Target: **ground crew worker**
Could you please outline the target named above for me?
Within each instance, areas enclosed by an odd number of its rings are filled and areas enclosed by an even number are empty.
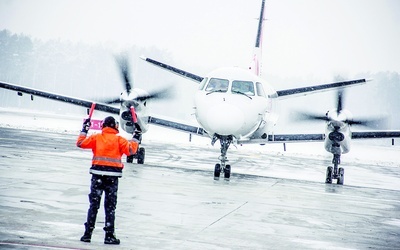
[[[90,204],[85,225],[85,232],[80,240],[84,242],[90,242],[93,231],[95,227],[95,223],[103,191],[105,194],[104,206],[105,212],[105,228],[104,226],[105,235],[104,244],[120,244],[120,240],[115,237],[115,211],[117,202],[118,178],[122,176],[122,171],[124,166],[121,160],[122,155],[132,155],[136,153],[138,146],[137,138],[133,138],[131,142],[117,134],[119,125],[113,117],[109,116],[104,119],[102,125],[102,133],[92,135],[87,138],[87,134],[90,126],[90,119],[86,119],[81,132],[77,140],[76,145],[81,148],[88,149],[92,149],[93,155],[90,171],[92,175],[91,182],[91,190],[89,196],[89,200]]]

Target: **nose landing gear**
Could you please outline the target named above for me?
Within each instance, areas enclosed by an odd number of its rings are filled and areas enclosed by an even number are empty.
[[[226,158],[227,151],[232,141],[232,136],[220,136],[214,135],[214,137],[212,141],[212,146],[218,139],[220,140],[221,148],[221,154],[219,158],[220,162],[220,163],[216,164],[214,170],[214,180],[219,180],[220,176],[220,175],[223,171],[224,174],[224,179],[228,181],[230,177],[231,173],[231,167],[229,164],[225,164],[228,162],[227,156]]]
[[[228,165],[225,165],[225,167],[221,166],[221,164],[217,164],[215,165],[214,174],[214,180],[219,180],[220,176],[220,175],[223,171],[225,180],[229,181],[229,180],[231,173],[231,167],[228,163]]]
[[[332,162],[334,166],[328,166],[327,168],[326,175],[326,179],[325,183],[330,184],[332,183],[332,179],[337,179],[337,184],[342,185],[344,184],[344,168],[338,168],[338,166],[340,163],[340,154],[334,154],[334,156]]]

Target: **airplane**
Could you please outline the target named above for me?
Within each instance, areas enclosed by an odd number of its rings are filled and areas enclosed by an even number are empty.
[[[228,67],[215,70],[203,77],[155,60],[150,58],[142,57],[146,62],[198,83],[199,87],[195,97],[195,115],[198,122],[210,137],[212,146],[219,139],[221,147],[220,163],[216,164],[214,170],[214,178],[219,178],[222,171],[226,180],[230,178],[231,169],[226,154],[231,143],[241,144],[250,143],[264,144],[270,142],[303,141],[324,141],[325,150],[333,154],[333,167],[329,166],[326,171],[326,183],[332,183],[332,179],[337,179],[337,184],[344,184],[344,168],[338,168],[341,154],[349,153],[351,139],[382,138],[392,138],[400,136],[400,131],[351,132],[351,125],[357,125],[374,127],[382,124],[382,118],[354,120],[349,111],[342,109],[343,88],[366,83],[367,79],[361,79],[301,88],[275,91],[273,86],[261,79],[260,60],[262,56],[261,51],[265,4],[265,0],[262,1],[253,60],[249,69],[243,69]],[[273,112],[274,102],[280,99],[324,91],[333,88],[338,88],[338,108],[328,111],[324,117],[308,114],[303,114],[303,120],[326,120],[325,134],[298,134],[274,135],[272,129],[276,122],[276,116]]]
[[[231,178],[231,167],[228,163],[227,152],[231,144],[263,144],[276,142],[311,141],[325,141],[325,149],[332,154],[334,167],[327,167],[326,183],[332,183],[332,179],[337,179],[337,184],[344,184],[344,169],[337,167],[340,163],[340,154],[348,152],[351,139],[379,138],[389,138],[400,137],[400,131],[350,132],[350,125],[368,125],[368,120],[354,120],[346,115],[347,111],[342,110],[342,97],[338,101],[338,107],[324,118],[312,115],[303,115],[310,119],[326,121],[326,130],[324,134],[274,134],[273,128],[276,123],[277,117],[273,109],[277,100],[286,98],[299,96],[358,85],[367,83],[367,79],[359,79],[284,90],[276,90],[260,76],[260,65],[265,4],[265,0],[262,0],[253,59],[251,65],[247,70],[236,67],[224,67],[215,70],[203,77],[158,61],[150,58],[141,57],[147,62],[185,78],[196,82],[199,86],[194,98],[195,104],[195,116],[199,126],[195,126],[155,117],[149,114],[147,101],[167,98],[168,94],[165,89],[150,93],[142,89],[134,88],[130,77],[128,60],[124,57],[118,59],[120,69],[125,88],[119,97],[106,101],[85,100],[26,87],[0,81],[0,87],[15,91],[20,95],[23,93],[30,94],[33,101],[33,95],[89,108],[96,102],[95,109],[119,116],[120,127],[129,134],[137,133],[141,135],[147,132],[150,124],[157,125],[201,136],[209,137],[213,146],[219,140],[221,153],[214,167],[214,179],[218,180],[223,172],[225,181]],[[140,146],[137,155],[127,157],[127,162],[133,162],[133,158],[137,158],[137,164],[144,164],[145,149]],[[112,105],[117,103],[121,104],[119,108]]]

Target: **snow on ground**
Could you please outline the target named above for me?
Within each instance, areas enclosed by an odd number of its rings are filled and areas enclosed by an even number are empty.
[[[74,115],[47,113],[37,111],[7,108],[0,108],[0,126],[4,127],[19,128],[23,129],[64,133],[71,134],[78,134],[82,126],[82,122],[85,117]],[[352,141],[352,147],[350,152],[342,156],[348,162],[384,163],[393,166],[400,166],[400,139],[395,139],[395,144],[393,147],[391,139],[380,139],[378,140],[364,140]],[[228,152],[228,156],[238,150],[250,150],[261,154],[267,153],[298,156],[299,157],[308,157],[313,156],[327,158],[331,158],[331,154],[325,151],[322,142],[309,142],[305,143],[286,143],[286,152],[282,143],[273,143],[262,146],[257,144],[251,145],[235,146],[231,146]],[[155,141],[179,144],[196,145],[198,146],[211,147],[209,138],[192,135],[166,128],[150,125],[150,129],[144,136],[144,141]],[[129,135],[123,131],[119,132],[128,139]],[[96,117],[96,111],[92,119],[102,119],[105,117]],[[219,147],[218,141],[213,147]],[[323,127],[321,125],[321,131],[314,131],[317,133],[322,131]],[[96,131],[90,131],[95,133]]]

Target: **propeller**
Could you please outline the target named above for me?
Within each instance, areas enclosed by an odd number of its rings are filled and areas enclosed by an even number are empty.
[[[133,82],[129,69],[129,65],[128,58],[126,54],[122,54],[115,57],[120,73],[124,85],[125,91],[122,92],[120,96],[113,98],[98,100],[100,102],[107,104],[115,104],[119,103],[128,109],[135,129],[134,134],[141,134],[141,129],[138,123],[137,111],[136,110],[140,104],[139,102],[144,102],[147,100],[153,99],[155,100],[169,98],[170,94],[171,88],[166,88],[150,92],[139,89],[133,89]]]
[[[147,94],[140,95],[136,97],[131,100],[121,100],[121,98],[119,97],[111,99],[102,99],[101,102],[107,104],[112,104],[125,102],[129,103],[131,101],[143,101],[153,99],[162,99],[170,97],[169,88],[159,90],[150,92]]]
[[[311,121],[320,120],[328,122],[332,122],[343,123],[350,125],[356,125],[368,127],[372,128],[376,128],[385,127],[387,119],[383,117],[364,119],[352,119],[350,112],[344,109],[344,89],[339,89],[337,92],[337,105],[336,109],[328,111],[325,115],[318,115],[309,113],[299,112],[295,119],[298,121]]]
[[[333,120],[332,117],[327,114],[332,111],[328,111],[325,115],[318,115],[309,113],[305,113],[299,112],[297,118],[297,120],[316,120],[329,121]],[[342,89],[339,89],[337,93],[337,107],[335,111],[336,111],[336,116],[337,118],[342,111],[343,109],[343,98],[344,94]]]
[[[126,55],[121,55],[116,57],[116,61],[120,71],[121,77],[123,81],[126,95],[125,98],[121,98],[121,96],[113,98],[99,100],[103,103],[109,104],[124,103],[129,108],[134,105],[135,101],[144,101],[152,99],[162,99],[170,97],[170,88],[166,88],[159,90],[154,91],[145,93],[137,93],[138,95],[132,98],[129,97],[132,92],[133,86],[133,82],[130,76],[131,75],[129,69],[129,63]]]

